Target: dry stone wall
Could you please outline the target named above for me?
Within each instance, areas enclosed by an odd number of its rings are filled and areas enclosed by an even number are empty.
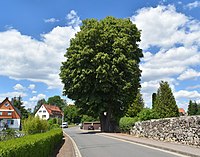
[[[179,143],[191,145],[194,145],[200,147],[200,116],[182,116],[184,117],[173,118],[169,118],[154,120],[145,121],[141,122],[137,122],[130,132],[133,135],[137,136],[150,138],[158,140],[167,141],[173,141]]]

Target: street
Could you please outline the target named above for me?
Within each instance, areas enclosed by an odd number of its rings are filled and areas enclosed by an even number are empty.
[[[135,143],[117,139],[112,138],[108,137],[105,136],[100,133],[83,131],[81,130],[77,127],[72,127],[74,128],[67,128],[63,130],[75,141],[75,142],[82,156],[83,157],[133,157],[131,156],[138,157],[181,157],[179,156],[183,157],[183,155],[181,155],[174,153],[146,146],[140,145]]]

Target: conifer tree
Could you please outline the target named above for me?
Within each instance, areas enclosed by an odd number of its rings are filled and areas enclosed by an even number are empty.
[[[131,103],[126,114],[126,116],[132,117],[136,117],[139,112],[144,108],[144,102],[142,96],[142,95],[139,91],[134,101],[132,102],[134,103]]]
[[[154,106],[155,112],[158,114],[159,118],[176,117],[180,116],[179,115],[178,106],[177,107],[176,102],[171,89],[168,83],[168,82],[161,81],[160,84],[160,86],[157,92],[156,97],[155,103]]]
[[[156,93],[153,93],[152,96],[152,108],[154,108],[154,106],[156,98]]]
[[[192,100],[189,101],[188,110],[188,115],[192,116],[190,115],[196,115],[198,112],[198,106],[196,102],[192,102]]]

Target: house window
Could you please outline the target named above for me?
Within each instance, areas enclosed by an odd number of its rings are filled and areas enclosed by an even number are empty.
[[[46,110],[43,110],[43,113],[46,113]]]
[[[42,110],[38,111],[41,112],[42,112]]]
[[[46,115],[42,115],[42,118],[46,118]]]
[[[7,120],[7,124],[9,125],[13,125],[14,124],[14,120]]]
[[[2,112],[0,110],[0,115],[2,115]]]
[[[8,111],[8,115],[12,115],[12,112],[10,111]]]
[[[10,105],[7,103],[4,105],[7,107]]]

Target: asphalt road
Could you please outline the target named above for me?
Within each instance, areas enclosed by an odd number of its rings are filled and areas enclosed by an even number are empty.
[[[170,152],[154,148],[145,146],[130,142],[122,140],[116,139],[110,137],[104,136],[100,133],[90,132],[81,131],[78,127],[75,127],[71,128],[67,128],[63,130],[75,141],[75,142],[82,156],[83,157],[183,157],[183,155],[180,155]]]

